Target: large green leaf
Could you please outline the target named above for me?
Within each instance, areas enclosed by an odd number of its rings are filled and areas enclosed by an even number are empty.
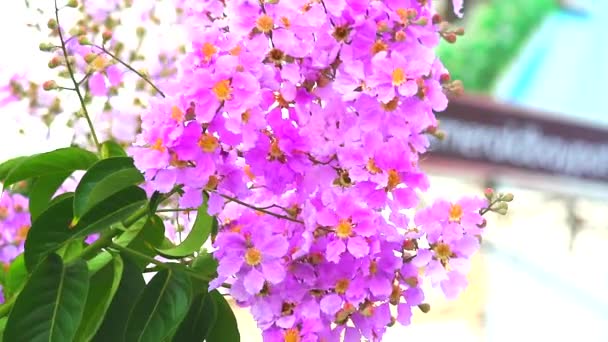
[[[217,309],[217,319],[212,329],[207,337],[207,342],[240,342],[240,335],[236,319],[231,307],[223,296],[216,290],[209,293],[209,296],[215,301]]]
[[[137,231],[131,229],[137,226],[130,228],[129,230],[118,238],[116,243],[121,245],[126,246],[130,249],[152,258],[157,255],[155,248],[156,247],[160,246],[164,239],[165,233],[164,223],[160,217],[155,215],[148,218],[134,238],[131,234]],[[140,269],[145,268],[149,263],[149,259],[133,256],[133,259]]]
[[[26,281],[28,276],[27,270],[25,266],[24,257],[22,253],[18,257],[13,260],[10,266],[8,271],[3,289],[4,294],[6,298],[9,298],[16,294],[22,287]]]
[[[188,341],[195,341],[200,342],[204,341],[213,326],[215,325],[217,317],[217,305],[215,300],[206,293],[201,293],[195,297],[185,318],[180,325],[176,333],[173,337],[173,342]]]
[[[79,259],[68,265],[64,265],[62,260],[57,254],[51,254],[36,268],[28,282],[18,297],[9,316],[4,334],[4,341],[53,342],[59,342],[72,341],[77,328],[82,316],[86,300],[89,283],[88,271],[85,262]]]
[[[12,170],[14,168],[26,159],[28,158],[24,156],[21,157],[17,157],[17,158],[10,159],[0,164],[0,183],[3,183],[6,178],[8,175]]]
[[[94,342],[105,342],[109,341],[116,342],[123,342],[129,316],[136,303],[139,296],[146,286],[142,273],[129,257],[123,256],[124,267],[121,280],[110,306],[106,312],[105,317],[101,326],[93,339]]]
[[[157,273],[147,286],[139,297],[136,305],[131,313],[127,326],[126,337],[126,341],[132,342],[149,341],[162,341],[173,333],[187,314],[192,296],[190,278],[184,273],[168,269]]]
[[[56,203],[43,212],[32,225],[25,244],[25,261],[28,269],[32,269],[44,256],[75,240],[108,228],[113,224],[127,217],[147,202],[144,190],[133,186],[116,193],[94,207],[90,212],[83,216],[76,226],[71,225],[73,210],[72,197],[66,197]]]
[[[217,271],[218,263],[216,259],[212,255],[206,251],[204,251],[197,256],[194,260],[192,264],[191,269],[195,271],[199,274],[203,275],[211,279],[215,278],[217,275]]]
[[[97,161],[97,157],[94,153],[75,147],[69,147],[31,156],[17,164],[8,174],[4,183],[5,187],[22,180],[63,172],[72,172],[78,170],[86,170]]]
[[[66,179],[66,178],[70,176],[71,172],[60,172],[58,173],[45,175],[38,178],[36,180],[33,184],[29,194],[29,209],[32,221],[36,219],[49,205],[53,196]]]
[[[74,200],[74,214],[76,221],[96,205],[114,194],[130,186],[139,184],[144,181],[142,174],[134,167],[132,159],[127,157],[115,157],[102,160],[93,165],[85,174],[76,188]]]
[[[120,284],[123,273],[123,262],[119,255],[116,255],[112,262],[93,275],[90,282],[89,292],[85,306],[83,318],[76,333],[75,341],[90,341],[94,336],[98,329],[101,325],[104,317]]]
[[[199,251],[204,243],[208,238],[211,232],[213,223],[216,218],[209,215],[208,216],[206,203],[199,207],[196,218],[191,231],[183,242],[177,246],[167,249],[158,249],[158,251],[162,256],[181,258],[192,254]]]
[[[101,144],[101,155],[103,159],[106,159],[112,157],[126,157],[127,155],[122,146],[121,146],[117,143],[113,141],[109,140],[110,141],[106,141]]]

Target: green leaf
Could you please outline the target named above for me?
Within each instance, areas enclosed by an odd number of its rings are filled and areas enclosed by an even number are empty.
[[[28,273],[25,266],[24,257],[21,253],[18,257],[13,260],[9,268],[6,278],[3,290],[6,298],[9,298],[17,294],[22,287],[26,281],[28,277]]]
[[[93,339],[94,342],[105,342],[109,341],[116,342],[123,342],[129,316],[136,303],[137,299],[144,289],[146,285],[143,277],[140,271],[129,257],[123,256],[124,267],[121,280],[110,306],[106,312],[105,317],[101,326]]]
[[[115,157],[102,160],[93,165],[85,174],[76,188],[74,200],[74,215],[77,220],[84,215],[97,204],[114,194],[130,186],[139,184],[144,181],[142,174],[134,167],[132,159],[127,157]]]
[[[126,157],[127,155],[122,146],[117,143],[113,141],[109,140],[110,141],[103,142],[101,145],[101,155],[103,159],[106,159],[112,157]]]
[[[79,257],[85,246],[84,238],[80,238],[71,241],[63,245],[56,253],[61,256],[65,261],[73,259]]]
[[[4,183],[4,187],[10,185],[22,180],[63,172],[72,172],[78,170],[86,170],[97,161],[97,157],[94,153],[75,147],[69,147],[35,155],[28,157],[13,168],[8,174]]]
[[[62,260],[57,254],[51,254],[36,268],[28,282],[18,297],[9,316],[4,334],[4,341],[55,341],[59,342],[72,341],[81,318],[86,300],[89,283],[88,271],[85,262],[79,259],[69,265],[64,265]]]
[[[157,273],[139,297],[136,305],[131,313],[127,326],[126,337],[126,341],[132,342],[149,341],[161,341],[172,334],[177,328],[187,313],[189,308],[192,295],[190,279],[185,273],[168,269]]]
[[[206,203],[198,208],[197,215],[191,231],[183,242],[174,248],[164,249],[157,249],[160,254],[166,257],[172,257],[181,258],[192,254],[199,251],[204,243],[208,238],[211,232],[214,218],[207,213],[207,207]]]
[[[8,175],[13,169],[14,168],[26,159],[28,158],[26,157],[23,156],[11,159],[10,159],[0,164],[0,182],[4,182],[4,181]]]
[[[216,259],[209,253],[205,251],[198,255],[194,260],[192,264],[191,269],[195,271],[199,274],[206,276],[211,279],[217,277],[217,271],[218,263]]]
[[[113,258],[112,263],[108,264],[91,278],[88,297],[85,306],[83,318],[76,333],[75,341],[90,341],[94,336],[100,326],[116,292],[120,283],[123,272],[123,262],[119,255]]]
[[[216,290],[209,293],[209,296],[215,301],[217,309],[217,319],[215,324],[207,337],[207,342],[240,342],[240,335],[236,319],[231,307],[223,296]]]
[[[143,226],[137,234],[137,236],[133,238],[127,244],[123,244],[130,236],[127,235],[131,230],[120,236],[116,243],[127,247],[142,254],[146,255],[153,259],[157,254],[155,248],[161,244],[164,239],[165,233],[165,229],[164,224],[161,218],[155,215],[148,218]],[[149,263],[149,260],[139,257],[133,256],[133,260],[139,267],[142,271]]]
[[[73,213],[72,197],[66,197],[44,211],[32,225],[25,244],[25,259],[26,265],[30,270],[46,255],[75,240],[108,228],[113,224],[125,218],[146,203],[145,191],[133,185],[111,196],[94,207],[89,213],[82,217],[78,224],[73,228],[71,224]]]
[[[6,325],[8,318],[9,317],[4,317],[0,319],[0,342],[4,341],[3,340],[3,337]]]
[[[55,174],[50,174],[39,177],[33,184],[29,194],[29,209],[32,221],[36,219],[49,205],[53,196],[66,179],[70,176],[71,172],[60,172]]]
[[[173,341],[177,342],[182,341],[204,341],[212,328],[215,325],[217,317],[217,305],[214,299],[206,293],[201,293],[196,296],[193,301],[186,317],[180,325],[176,333],[173,338]]]

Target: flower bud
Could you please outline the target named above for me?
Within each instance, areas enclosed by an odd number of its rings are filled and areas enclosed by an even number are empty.
[[[47,27],[52,30],[55,30],[58,26],[56,19],[49,19],[49,21],[47,23]]]
[[[430,310],[431,309],[430,304],[426,303],[421,303],[423,304],[418,305],[418,308],[424,313],[428,313]]]
[[[490,202],[494,196],[495,193],[493,189],[491,188],[486,188],[484,192],[484,195]]]
[[[458,28],[453,32],[458,36],[463,36],[465,33],[465,29],[462,27],[460,27]]]
[[[434,14],[432,18],[432,23],[435,25],[439,24],[444,21],[443,20],[442,16],[439,14]]]
[[[79,45],[91,45],[91,43],[87,36],[83,35],[78,38]]]
[[[54,80],[48,80],[43,83],[43,88],[45,91],[49,91],[52,90],[57,89],[58,86]]]
[[[141,27],[137,27],[136,32],[137,37],[140,39],[141,39],[145,36],[146,32],[145,28],[140,26]]]
[[[112,38],[113,34],[112,31],[108,30],[107,30],[102,33],[102,38],[104,42],[104,43],[108,41]]]
[[[440,76],[440,83],[443,84],[448,83],[451,79],[451,77],[449,73],[445,73]]]
[[[85,62],[90,63],[94,61],[97,57],[98,56],[94,53],[90,52],[91,53],[87,53],[84,57]]]
[[[509,202],[513,201],[514,197],[515,196],[511,193],[506,193],[508,194],[504,194],[501,198],[501,200],[505,202]]]
[[[449,43],[455,43],[457,39],[457,38],[456,34],[449,32],[451,33],[448,33],[443,36],[445,40]]]
[[[44,42],[39,44],[39,48],[41,51],[48,52],[52,51],[55,47],[53,44],[49,43],[44,43]]]
[[[61,63],[62,59],[60,57],[56,56],[54,56],[48,63],[48,67],[52,69],[58,67]]]
[[[78,1],[76,0],[69,0],[66,5],[68,7],[74,8],[78,7]]]

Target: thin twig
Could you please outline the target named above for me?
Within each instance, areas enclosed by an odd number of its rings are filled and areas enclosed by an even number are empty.
[[[136,74],[156,90],[162,97],[166,97],[165,95],[151,80],[135,69],[130,65],[119,58],[104,47],[93,44],[92,46],[97,47],[95,48],[99,49],[108,55],[128,69]]]
[[[304,222],[302,221],[289,216],[278,214],[263,208],[257,207],[248,203],[242,201],[236,198],[221,194],[219,194],[220,196],[229,201],[234,202],[241,205],[246,207],[278,218],[287,220],[293,222],[304,224]]]
[[[79,84],[75,78],[74,72],[70,63],[68,54],[65,42],[63,36],[61,27],[59,19],[59,9],[57,5],[57,0],[54,0],[55,10],[55,15],[57,23],[57,30],[61,43],[61,47],[64,57],[66,61],[66,65],[71,79],[74,85],[74,90],[77,94],[86,120],[90,130],[93,139],[99,153],[101,153],[101,146],[98,139],[92,122],[85,104],[84,98],[81,93],[79,88]]]

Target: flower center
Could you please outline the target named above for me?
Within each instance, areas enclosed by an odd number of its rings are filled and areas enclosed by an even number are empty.
[[[351,236],[353,228],[352,223],[348,220],[343,220],[345,219],[341,220],[340,221],[336,228],[336,233],[338,237],[343,238],[347,238]]]
[[[388,182],[387,187],[388,191],[391,191],[397,187],[401,182],[401,178],[397,171],[393,169],[392,169],[388,171]]]
[[[370,274],[374,275],[377,274],[378,268],[377,262],[376,260],[372,260],[372,262],[370,264],[369,270]]]
[[[150,148],[154,150],[156,150],[160,152],[164,152],[165,151],[165,147],[163,146],[163,142],[161,138],[157,138],[154,143]]]
[[[443,260],[441,261],[446,261],[451,257],[452,253],[452,252],[449,245],[444,243],[438,243],[433,249],[438,259]]]
[[[243,123],[247,124],[249,121],[251,117],[251,114],[249,110],[247,110],[241,114],[241,118]]]
[[[279,162],[284,163],[285,161],[285,157],[284,153],[280,150],[279,143],[277,139],[273,139],[273,140],[270,145],[270,149],[269,153],[270,157],[269,159],[272,161],[274,160],[278,160]]]
[[[205,61],[209,62],[213,56],[214,55],[216,54],[218,50],[217,49],[213,44],[206,42],[202,45],[201,51],[204,57]]]
[[[29,231],[30,227],[29,225],[22,225],[17,231],[16,237],[15,238],[16,242],[20,242],[19,243],[25,240]]]
[[[348,289],[350,282],[348,279],[341,279],[337,281],[335,288],[336,293],[339,294],[345,294]]]
[[[463,215],[463,211],[462,207],[458,204],[452,204],[449,211],[449,220],[453,222],[459,222],[461,219]]]
[[[7,218],[8,216],[8,208],[4,206],[0,206],[0,220],[3,220]]]
[[[262,253],[257,249],[253,247],[249,248],[248,248],[245,254],[245,260],[248,265],[252,266],[256,266],[260,264],[262,260]]]
[[[374,55],[382,51],[387,51],[388,47],[387,44],[380,40],[377,40],[372,46],[371,51]]]
[[[399,101],[398,97],[394,97],[393,99],[386,103],[381,103],[381,107],[385,110],[391,112],[391,111],[395,111],[397,109],[399,102]]]
[[[292,328],[285,331],[284,340],[286,342],[299,342],[301,341],[299,332],[297,328]]]
[[[177,106],[172,106],[171,111],[171,118],[176,121],[178,122],[182,122],[184,119],[184,114],[182,110]]]
[[[274,25],[273,18],[265,14],[262,14],[256,21],[256,28],[260,31],[266,33],[270,32],[273,29]]]
[[[200,138],[198,144],[204,152],[208,152],[209,153],[213,152],[218,148],[219,144],[219,143],[218,139],[211,134],[207,133],[204,133]]]
[[[373,158],[369,158],[367,163],[366,168],[371,174],[377,174],[382,172],[382,170],[375,164],[375,160]]]
[[[222,101],[229,100],[231,97],[232,89],[230,80],[221,80],[214,85],[212,89],[213,92],[216,96],[218,100]]]
[[[405,74],[405,70],[404,72],[403,68],[397,67],[399,68],[395,68],[392,73],[392,84],[395,86],[399,86],[404,83],[406,79]]]
[[[93,68],[97,71],[101,71],[105,69],[107,65],[107,61],[102,55],[98,56],[93,60],[91,64]]]

